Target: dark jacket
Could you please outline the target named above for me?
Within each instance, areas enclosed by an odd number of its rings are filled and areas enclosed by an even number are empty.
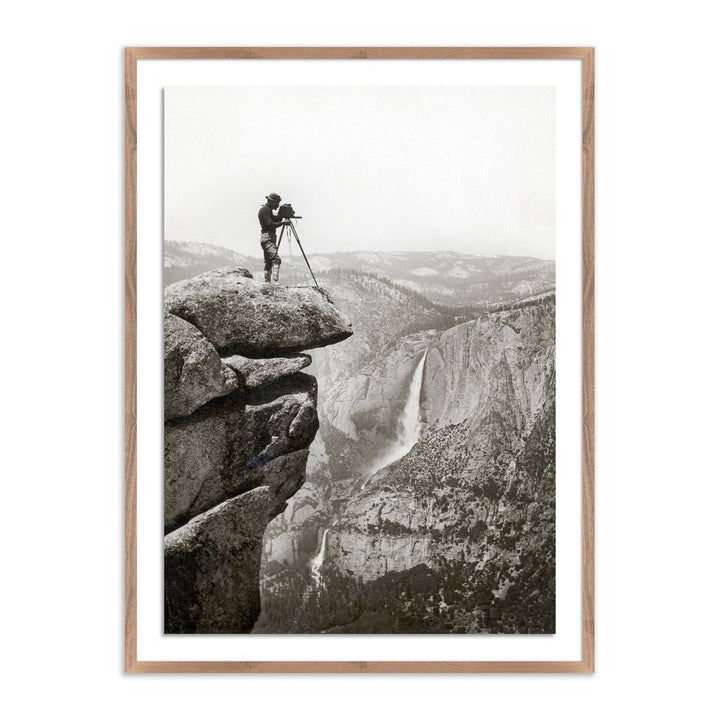
[[[276,228],[280,227],[283,223],[283,221],[275,216],[272,210],[268,204],[264,204],[260,209],[258,213],[258,217],[262,233],[268,233],[273,240],[276,236]]]

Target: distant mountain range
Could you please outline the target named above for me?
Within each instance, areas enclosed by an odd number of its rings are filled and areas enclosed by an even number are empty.
[[[225,266],[247,266],[249,258],[227,248],[217,245],[202,243],[182,243],[168,241],[164,243],[164,286]]]
[[[553,291],[555,287],[555,261],[524,257],[488,255],[480,256],[445,251],[437,252],[357,252],[316,253],[307,256],[317,278],[328,271],[350,269],[383,277],[419,293],[436,302],[456,305],[508,301]],[[165,246],[165,285],[223,266],[242,266],[258,277],[262,276],[263,266],[260,248],[256,256],[247,256],[217,245],[198,243],[181,243],[166,241]],[[291,257],[286,244],[280,248],[283,259],[281,282],[295,285],[312,284],[312,279],[297,247],[293,245]]]

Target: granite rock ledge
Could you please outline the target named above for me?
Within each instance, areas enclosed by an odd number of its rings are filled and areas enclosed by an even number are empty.
[[[340,342],[353,334],[351,324],[335,307],[327,294],[314,288],[288,288],[257,281],[243,268],[221,268],[165,288],[165,466],[164,473],[165,541],[165,633],[250,633],[259,613],[259,571],[264,529],[304,482],[309,448],[318,429],[316,378],[299,371],[311,363],[300,351]]]

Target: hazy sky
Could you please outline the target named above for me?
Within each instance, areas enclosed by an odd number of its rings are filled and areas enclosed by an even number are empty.
[[[268,193],[277,192],[305,218],[297,225],[306,253],[351,250],[452,250],[477,254],[528,255],[543,258],[555,258],[555,93],[552,87],[177,87],[165,88],[165,239],[217,243],[247,254],[260,253],[257,211]]]

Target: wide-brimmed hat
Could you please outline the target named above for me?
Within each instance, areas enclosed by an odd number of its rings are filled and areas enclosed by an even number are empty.
[[[265,197],[267,198],[265,199],[272,201],[281,201],[281,196],[276,193],[271,193]]]

